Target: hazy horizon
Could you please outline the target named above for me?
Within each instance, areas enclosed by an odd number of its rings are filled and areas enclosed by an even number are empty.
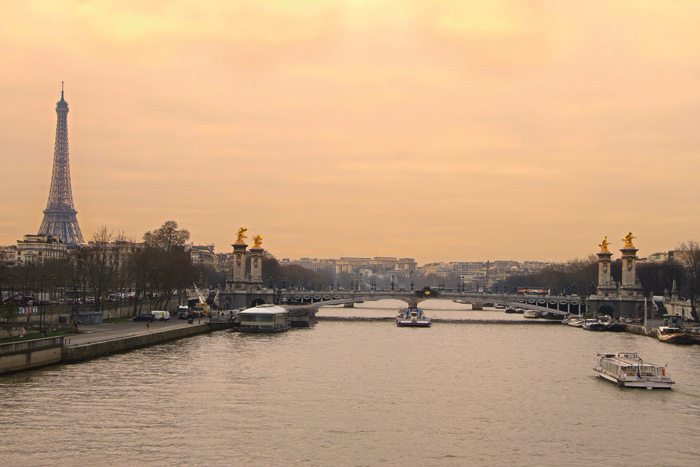
[[[605,235],[616,258],[626,232],[633,231],[640,257],[672,249],[700,232],[700,133],[696,128],[700,118],[700,1],[430,1],[420,0],[252,1],[65,1],[11,2],[0,7],[0,94],[6,110],[0,114],[0,143],[5,177],[0,188],[0,244],[9,245],[39,229],[49,193],[56,123],[55,106],[65,80],[73,198],[86,242],[101,225],[137,240],[170,219],[189,231],[194,244],[215,244],[217,252],[229,252],[238,228],[246,225],[249,236],[264,234],[263,247],[279,258],[414,257],[418,263],[500,260],[565,261],[594,254]]]

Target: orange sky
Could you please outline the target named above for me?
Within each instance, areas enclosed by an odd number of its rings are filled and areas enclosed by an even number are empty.
[[[0,188],[0,245],[38,231],[48,196],[60,85],[65,80],[73,193],[82,233],[87,240],[101,225],[137,238],[172,219],[191,232],[195,244],[215,243],[217,251],[230,251],[238,226],[265,237],[263,245],[279,258],[361,256],[415,257],[419,263],[434,261],[525,260],[566,260],[595,253],[604,235],[610,236],[613,252],[624,246],[620,239],[631,229],[641,257],[698,237],[700,222],[700,27],[700,2],[676,0],[643,1],[448,1],[424,0],[252,1],[245,0],[4,2],[0,8],[0,146],[4,176]]]

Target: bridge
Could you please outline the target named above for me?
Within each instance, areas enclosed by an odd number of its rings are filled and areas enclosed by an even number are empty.
[[[303,310],[316,311],[320,306],[343,305],[351,307],[356,303],[389,299],[400,300],[406,302],[408,307],[417,308],[419,303],[429,299],[451,300],[458,303],[471,304],[474,309],[481,309],[485,306],[502,305],[506,307],[518,307],[548,312],[563,316],[570,313],[579,313],[586,306],[584,301],[581,297],[552,295],[542,296],[531,296],[519,294],[444,291],[437,289],[426,288],[419,290],[360,290],[344,291],[340,290],[328,291],[290,291],[286,290],[278,291],[275,295],[275,302],[285,306],[291,311],[296,310]]]

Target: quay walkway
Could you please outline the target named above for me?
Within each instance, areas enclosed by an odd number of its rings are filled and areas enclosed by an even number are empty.
[[[79,333],[66,336],[64,340],[64,346],[69,347],[97,343],[117,339],[146,335],[152,333],[159,333],[165,331],[179,329],[196,326],[200,326],[201,324],[208,325],[208,319],[200,321],[196,318],[192,324],[188,324],[186,320],[171,319],[167,321],[155,321],[151,323],[127,321],[89,325],[83,325],[79,327]]]

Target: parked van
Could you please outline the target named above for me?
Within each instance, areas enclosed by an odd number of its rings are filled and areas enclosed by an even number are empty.
[[[157,320],[166,321],[170,319],[170,313],[167,311],[154,311],[156,310],[150,312],[154,315],[154,319]]]

